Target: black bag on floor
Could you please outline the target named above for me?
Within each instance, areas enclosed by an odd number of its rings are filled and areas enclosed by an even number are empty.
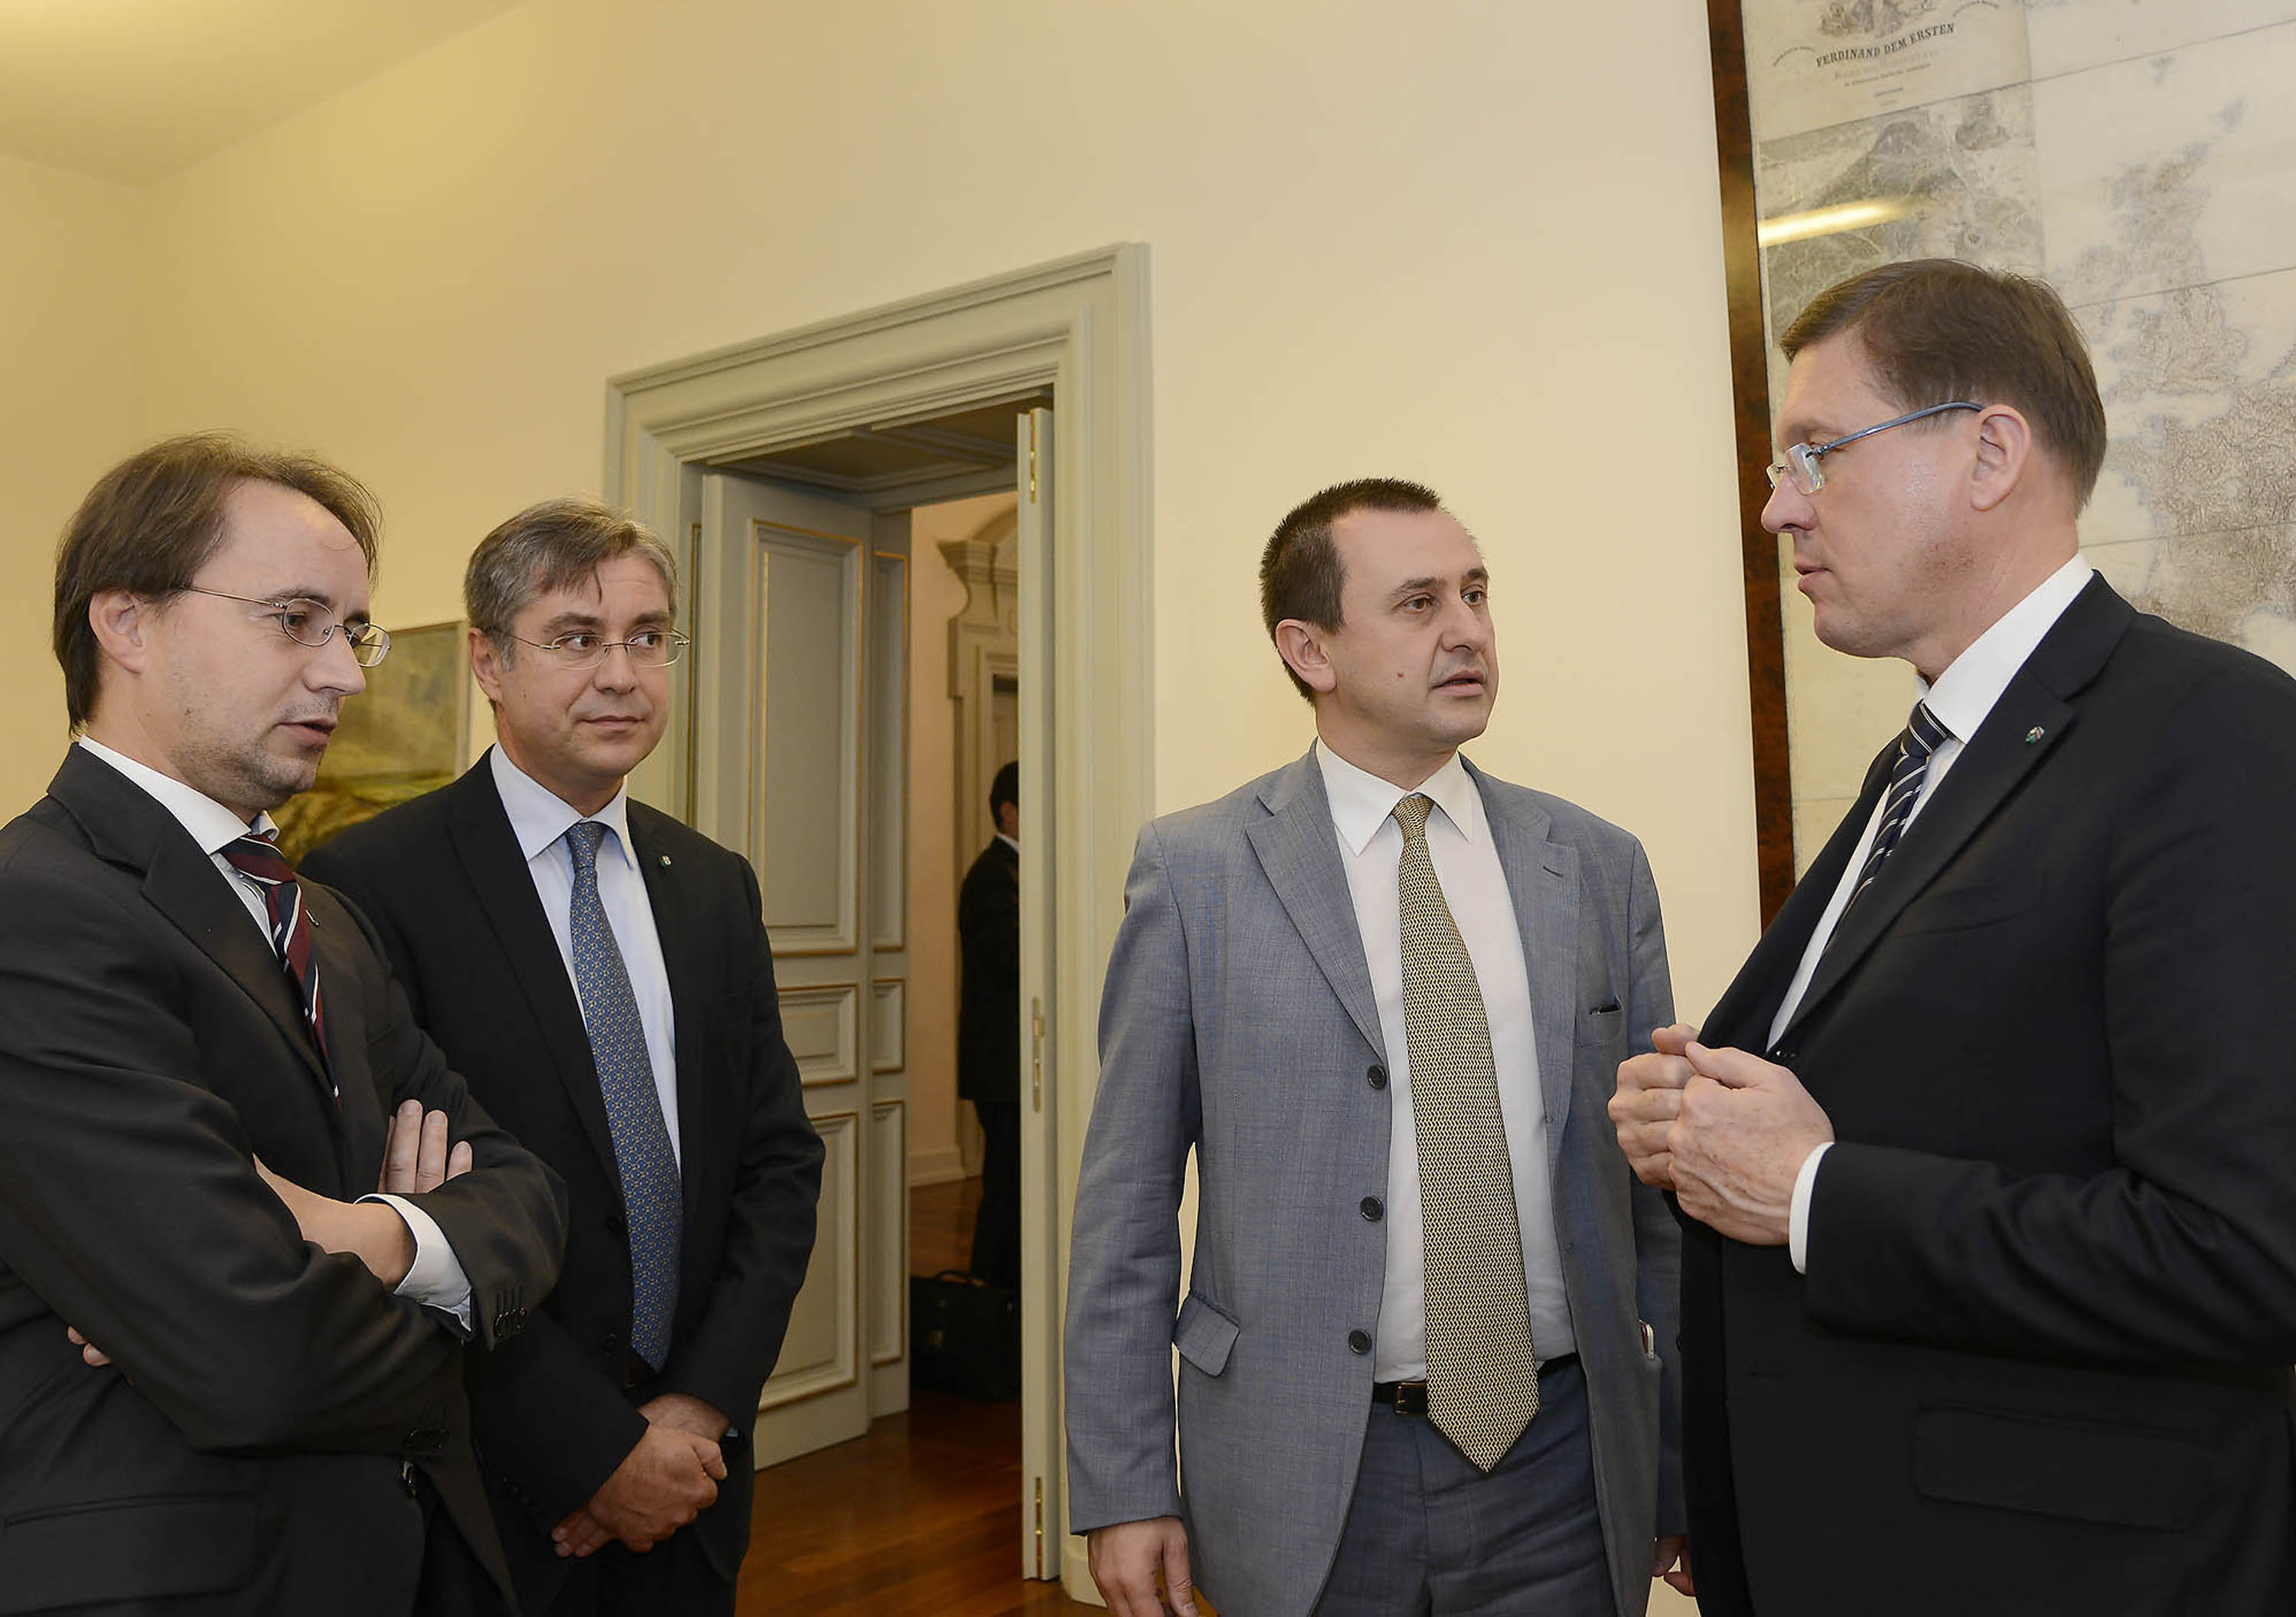
[[[1018,1295],[1009,1289],[976,1283],[963,1271],[947,1270],[934,1276],[910,1276],[911,1383],[980,1401],[1007,1402],[1019,1399],[1021,1391],[1020,1314]]]

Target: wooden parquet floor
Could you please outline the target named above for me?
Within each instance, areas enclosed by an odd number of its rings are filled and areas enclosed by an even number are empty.
[[[1021,1406],[979,1404],[920,1391],[908,1412],[876,1421],[866,1436],[758,1473],[752,1543],[742,1576],[739,1609],[742,1616],[886,1617],[930,1613],[943,1617],[993,1617],[1098,1611],[1068,1598],[1056,1583],[1020,1577]],[[966,1265],[980,1181],[975,1178],[912,1191],[912,1268],[926,1274]]]

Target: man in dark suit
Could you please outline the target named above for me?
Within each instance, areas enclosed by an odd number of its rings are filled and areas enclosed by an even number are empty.
[[[1818,297],[1783,340],[1792,364],[1765,525],[1786,535],[1822,640],[1853,655],[1903,657],[1919,674],[1922,702],[1704,1027],[1661,1030],[1656,1052],[1623,1063],[1612,1116],[1638,1174],[1676,1191],[1683,1215],[1686,1460],[1697,1593],[1709,1617],[2095,1612],[2246,1617],[2288,1611],[2296,1568],[2289,1364],[2296,1354],[2296,1086],[2282,1006],[2296,977],[2296,684],[2260,660],[2133,611],[2078,555],[2075,521],[2104,458],[2105,419],[2079,334],[2056,295],[2038,282],[1931,260],[1874,269]]]
[[[972,1274],[991,1285],[1017,1290],[1020,1280],[1019,1075],[1021,1057],[1019,1008],[1020,939],[1018,764],[1008,761],[995,776],[988,801],[997,831],[969,871],[960,891],[958,908],[962,972],[958,1064],[958,1095],[974,1104],[984,1135],[981,1198],[977,1212],[971,1261]]]
[[[378,519],[368,494],[333,468],[207,435],[159,444],[107,473],[68,527],[57,562],[54,627],[75,744],[42,800],[0,832],[0,1611],[230,1613],[507,1612],[510,1589],[473,1462],[460,1375],[463,1338],[506,1342],[554,1279],[563,1228],[552,1177],[489,1120],[413,1022],[363,918],[325,891],[295,881],[270,843],[267,810],[311,784],[340,710],[389,646],[367,612]]]
[[[658,743],[669,713],[667,669],[686,641],[676,629],[676,562],[656,537],[621,512],[570,498],[522,511],[480,542],[464,579],[472,668],[494,710],[499,744],[456,783],[347,833],[306,861],[369,910],[420,1022],[498,1117],[566,1178],[571,1215],[560,1286],[517,1343],[472,1359],[469,1376],[482,1460],[521,1596],[529,1613],[730,1613],[749,1536],[752,1459],[746,1441],[812,1250],[823,1147],[806,1118],[796,1066],[783,1039],[758,882],[746,860],[627,795],[624,778]]]

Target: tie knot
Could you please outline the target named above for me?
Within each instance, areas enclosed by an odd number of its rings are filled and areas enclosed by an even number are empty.
[[[1401,827],[1407,842],[1423,840],[1430,814],[1434,805],[1431,799],[1422,793],[1413,793],[1398,801],[1391,813]]]
[[[572,825],[565,835],[578,873],[594,872],[597,857],[603,841],[610,828],[603,823],[585,820]]]
[[[1926,758],[1951,736],[1951,733],[1934,715],[1924,702],[1917,702],[1909,719],[1906,745],[1909,751]]]
[[[292,870],[269,834],[258,833],[240,837],[220,850],[226,862],[244,874],[259,882],[273,885],[294,880]]]

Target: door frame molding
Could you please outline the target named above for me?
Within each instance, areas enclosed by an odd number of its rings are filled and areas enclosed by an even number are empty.
[[[1048,939],[1044,1112],[1054,1181],[1023,1220],[1025,1358],[1045,1367],[1024,1416],[1024,1475],[1043,1479],[1042,1497],[1023,1503],[1039,1514],[1046,1577],[1083,1571],[1066,1528],[1057,1369],[1073,1186],[1098,1075],[1095,1034],[1103,967],[1114,939],[1136,834],[1153,810],[1153,607],[1148,253],[1144,243],[1123,243],[610,378],[607,393],[604,492],[671,543],[687,584],[686,620],[701,630],[722,607],[709,599],[719,559],[697,554],[702,472],[711,464],[866,429],[922,420],[1052,386],[1059,423],[1058,474],[1054,480],[1055,552],[1049,581],[1050,678],[1039,735],[1023,734],[1024,749],[1058,760],[1047,779],[1024,779],[1024,818],[1046,844],[1054,937]],[[633,792],[717,836],[720,793],[696,786],[709,767],[694,745],[706,704],[700,656],[680,665],[666,739],[631,780]]]

